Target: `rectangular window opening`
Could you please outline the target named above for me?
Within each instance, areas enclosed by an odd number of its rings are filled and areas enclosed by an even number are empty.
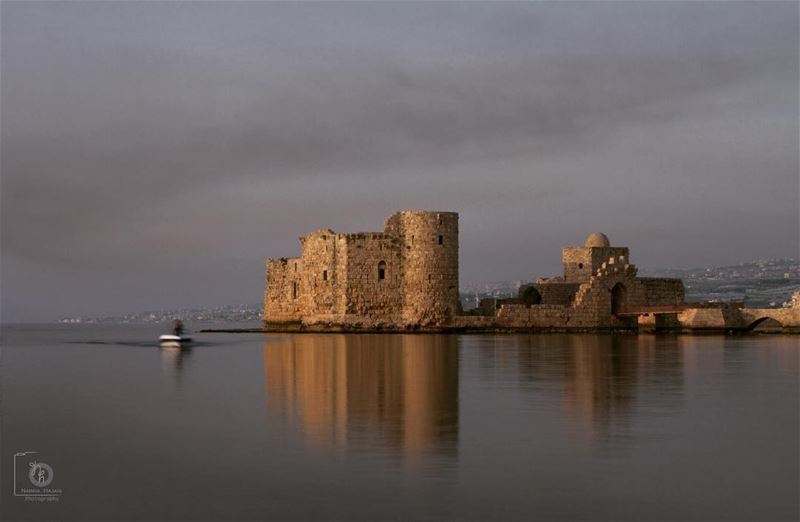
[[[323,280],[326,281],[328,280],[328,274],[327,270],[323,270]]]
[[[438,237],[438,244],[441,245],[443,244],[443,237],[444,236],[440,235]]]

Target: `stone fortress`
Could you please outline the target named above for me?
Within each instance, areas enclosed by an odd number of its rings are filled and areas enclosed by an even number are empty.
[[[684,285],[680,279],[639,277],[626,247],[613,246],[603,233],[591,233],[582,246],[565,247],[562,251],[563,276],[543,278],[521,287],[516,298],[482,300],[477,310],[462,311],[459,299],[459,234],[457,212],[399,211],[387,219],[383,232],[339,233],[324,228],[300,238],[301,256],[267,260],[263,318],[266,331],[481,331],[504,330],[534,331],[700,329],[749,329],[765,321],[787,328],[800,326],[800,296],[795,296],[792,308],[755,310],[728,304],[687,304],[684,298]]]
[[[380,329],[433,327],[451,324],[459,312],[458,243],[458,214],[450,212],[418,212],[404,211],[392,215],[386,222],[383,232],[338,234],[329,229],[319,230],[300,238],[302,253],[298,258],[269,259],[267,263],[267,282],[264,303],[264,320],[269,325],[336,326],[353,328]]]

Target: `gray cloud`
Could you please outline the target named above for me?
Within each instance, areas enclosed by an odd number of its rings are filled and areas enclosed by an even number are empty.
[[[14,320],[151,307],[259,300],[264,257],[295,254],[297,236],[313,228],[379,229],[385,216],[399,208],[442,208],[462,213],[462,280],[469,281],[532,277],[557,271],[560,245],[580,241],[589,229],[602,228],[614,239],[631,245],[639,265],[683,266],[796,254],[798,190],[798,5],[790,3],[663,3],[639,4],[359,4],[3,3],[2,8],[2,192],[3,320]]]

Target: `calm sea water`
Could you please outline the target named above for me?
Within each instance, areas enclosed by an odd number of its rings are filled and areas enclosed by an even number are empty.
[[[1,518],[9,520],[798,520],[800,337],[763,336],[459,335],[324,335],[196,334],[196,346],[189,352],[162,352],[154,341],[162,331],[156,326],[5,326],[2,331]],[[12,495],[28,479],[25,467],[32,457],[52,466],[52,487],[62,490],[57,502],[36,502]],[[15,477],[14,454],[37,451],[19,458]]]

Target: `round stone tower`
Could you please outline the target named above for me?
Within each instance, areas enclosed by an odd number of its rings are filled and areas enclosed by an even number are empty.
[[[397,234],[401,242],[402,285],[402,320],[408,326],[420,325],[431,326],[447,324],[459,310],[458,241],[458,214],[454,212],[400,211],[388,219],[385,231]]]

